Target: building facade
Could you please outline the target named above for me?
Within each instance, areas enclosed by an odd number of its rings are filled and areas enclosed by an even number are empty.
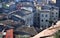
[[[56,6],[58,6],[59,8],[59,17],[60,19],[60,0],[56,0]]]
[[[37,12],[39,13],[35,12],[37,13],[33,13],[35,14],[34,17],[34,25],[35,27],[44,28],[44,29],[50,27],[53,21],[53,23],[54,23],[58,21],[59,17],[59,8],[55,6],[47,5],[45,5],[40,8],[42,9]],[[36,18],[37,18],[37,19],[36,20]]]
[[[58,21],[59,17],[59,8],[57,7],[52,7],[51,12],[51,21],[52,19],[54,23],[55,22]]]
[[[38,13],[34,13],[34,15],[33,26],[36,27],[40,28],[40,18]]]
[[[16,21],[24,22],[25,24],[26,25],[31,26],[29,25],[33,25],[33,14],[35,14],[29,11],[25,10],[21,9],[23,10],[17,11],[9,16],[11,16],[11,20],[12,19]]]
[[[50,17],[50,10],[41,10],[40,13],[40,26],[41,28],[45,28],[49,27],[49,23]]]
[[[43,25],[41,26],[46,28],[51,26],[51,23],[54,23],[58,21],[59,17],[59,8],[54,6],[50,6],[46,8],[42,11],[41,9],[40,16],[40,26]]]
[[[56,0],[56,7],[57,5],[60,9],[60,0]]]

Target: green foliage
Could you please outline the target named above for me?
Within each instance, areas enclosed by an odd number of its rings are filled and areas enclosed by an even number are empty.
[[[51,20],[49,20],[50,25],[52,25],[53,21]]]
[[[30,38],[30,36],[26,35],[17,35],[17,38]]]
[[[53,23],[53,21],[51,20],[49,20],[49,23]]]
[[[60,30],[55,34],[55,38],[60,38]]]
[[[7,9],[10,8],[6,5],[8,4],[3,4],[3,8]]]
[[[1,0],[0,0],[1,3],[3,1]]]
[[[4,35],[0,34],[0,38],[2,38],[2,36]]]

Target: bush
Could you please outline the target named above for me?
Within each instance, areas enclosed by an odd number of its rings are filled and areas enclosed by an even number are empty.
[[[55,34],[55,38],[60,38],[60,30]]]

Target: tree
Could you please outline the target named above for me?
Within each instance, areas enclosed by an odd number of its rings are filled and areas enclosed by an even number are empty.
[[[51,20],[49,20],[49,23],[52,24],[54,22]]]
[[[60,30],[55,34],[55,38],[60,38]]]

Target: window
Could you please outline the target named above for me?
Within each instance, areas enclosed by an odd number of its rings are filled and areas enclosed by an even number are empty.
[[[45,21],[48,22],[48,20]]]
[[[42,20],[41,20],[42,22],[44,21]]]
[[[58,17],[57,15],[56,17]]]
[[[56,13],[57,15],[57,12]]]
[[[44,14],[42,14],[42,17],[44,17]]]
[[[45,17],[49,16],[47,15],[46,13]]]
[[[54,14],[53,11],[52,14]]]
[[[56,20],[55,17],[54,20]]]

